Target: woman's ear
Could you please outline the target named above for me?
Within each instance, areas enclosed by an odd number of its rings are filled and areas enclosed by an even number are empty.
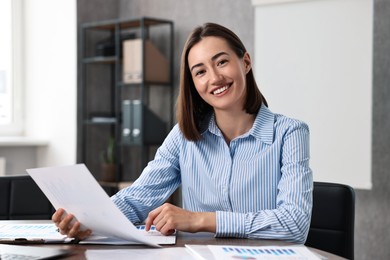
[[[250,56],[248,52],[246,52],[243,57],[243,60],[245,69],[245,73],[248,73],[251,69],[252,68],[251,65],[251,60]]]

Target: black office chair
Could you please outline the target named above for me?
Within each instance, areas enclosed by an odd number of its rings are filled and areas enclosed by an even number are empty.
[[[25,220],[38,219],[50,219],[52,214],[54,213],[54,209],[49,201],[43,193],[29,175],[19,175],[15,176],[0,176],[0,220],[12,220],[21,219]]]
[[[350,186],[341,184],[318,182],[314,182],[313,199],[313,208],[310,228],[307,240],[305,245],[332,253],[348,259],[354,259],[354,229],[355,207],[355,192]]]

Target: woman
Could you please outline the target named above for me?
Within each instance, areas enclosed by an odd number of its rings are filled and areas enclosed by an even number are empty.
[[[218,237],[233,237],[267,239],[280,239],[304,244],[309,229],[312,204],[312,173],[309,167],[309,131],[307,125],[302,122],[272,113],[267,107],[267,102],[257,87],[253,74],[251,59],[240,39],[228,29],[216,24],[208,23],[203,26],[195,28],[188,38],[183,51],[181,63],[180,90],[177,106],[177,117],[178,123],[169,134],[155,156],[132,186],[120,191],[111,198],[129,220],[136,224],[145,223],[148,231],[152,224],[163,234],[171,234],[176,230],[191,232],[213,232]],[[63,216],[64,210],[59,208],[52,218],[63,234],[82,239],[90,234],[91,230],[81,231],[79,222],[73,220],[73,215]],[[181,184],[182,189],[183,209],[168,203],[163,204]]]

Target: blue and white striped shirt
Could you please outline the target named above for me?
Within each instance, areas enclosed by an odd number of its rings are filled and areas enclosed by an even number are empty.
[[[232,140],[228,146],[212,115],[200,141],[187,141],[177,125],[171,131],[155,156],[132,186],[122,190],[112,197],[113,200],[123,213],[134,223],[140,223],[145,220],[149,212],[162,204],[182,184],[183,208],[196,212],[216,212],[216,236],[265,239],[280,239],[304,244],[308,233],[311,216],[313,183],[311,170],[309,166],[309,129],[305,123],[271,112],[267,107],[262,106],[250,131]]]

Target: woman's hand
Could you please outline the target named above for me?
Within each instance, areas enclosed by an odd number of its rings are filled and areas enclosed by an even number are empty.
[[[81,226],[80,222],[76,221],[75,217],[71,214],[67,214],[64,209],[60,208],[52,215],[52,220],[58,228],[60,233],[64,235],[66,235],[71,238],[75,238],[81,240],[82,240],[88,237],[92,232],[90,229],[82,231],[81,232],[80,227]]]
[[[215,233],[216,229],[216,217],[214,212],[193,212],[185,210],[168,203],[166,203],[161,206],[150,212],[145,222],[146,230],[149,231],[152,224],[156,227],[156,230],[160,231],[164,235],[171,235],[177,230],[194,233],[203,231]]]

